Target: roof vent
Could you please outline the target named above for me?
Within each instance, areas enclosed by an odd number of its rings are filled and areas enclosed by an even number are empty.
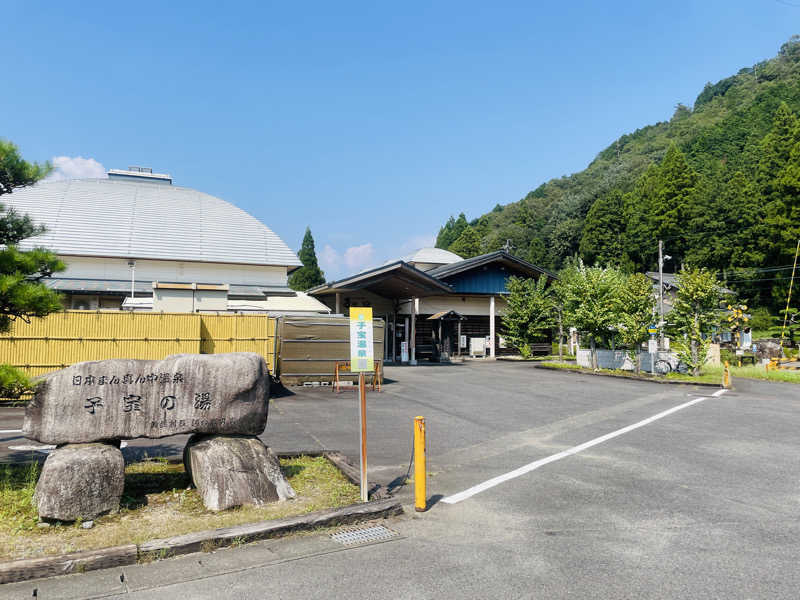
[[[172,184],[172,177],[168,174],[154,173],[152,168],[148,167],[134,166],[129,166],[127,170],[117,169],[112,169],[108,171],[108,177],[112,179],[134,181],[170,185]]]

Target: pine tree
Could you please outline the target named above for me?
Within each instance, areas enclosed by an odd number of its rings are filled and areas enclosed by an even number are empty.
[[[43,279],[66,268],[53,253],[42,248],[26,251],[19,250],[16,246],[20,241],[42,233],[45,229],[35,225],[28,215],[20,215],[0,204],[0,332],[8,332],[16,318],[28,322],[31,318],[44,316],[63,309],[61,297],[42,283]],[[0,139],[0,195],[12,193],[15,188],[31,185],[46,175],[51,169],[49,164],[40,165],[23,160],[14,144]],[[17,397],[31,388],[31,383],[23,373],[8,365],[0,365],[0,397]]]
[[[295,290],[304,291],[321,284],[325,283],[324,273],[320,269],[315,251],[315,244],[309,227],[307,227],[298,256],[302,262],[303,266],[293,272],[289,278],[289,287]]]
[[[759,196],[754,187],[742,172],[737,172],[724,185],[707,206],[697,207],[698,216],[692,220],[692,247],[686,255],[686,262],[692,265],[709,267],[722,272],[729,268],[740,268],[761,264],[765,259],[764,243],[763,210]]]
[[[32,185],[47,175],[53,169],[47,162],[43,165],[26,161],[20,156],[17,148],[13,143],[0,139],[0,195],[10,193],[16,188]]]
[[[482,254],[481,240],[479,234],[470,226],[468,225],[459,236],[450,246],[448,250],[457,254],[463,258],[470,258]]]
[[[789,160],[791,152],[798,140],[798,120],[785,102],[781,103],[774,116],[771,130],[762,140],[759,147],[759,160],[756,170],[756,182],[764,202],[768,204],[783,199],[778,184],[779,175],[786,166]]]
[[[655,239],[672,238],[672,255],[677,261],[683,260],[687,249],[686,238],[681,235],[686,233],[688,223],[693,207],[700,199],[700,175],[688,164],[685,155],[672,143],[663,159],[659,171],[659,184],[655,209]]]
[[[582,257],[587,263],[605,266],[619,266],[625,262],[624,257],[625,249],[623,236],[626,226],[623,196],[622,192],[618,190],[613,191],[597,199],[589,210],[584,225],[579,251]]]
[[[624,212],[626,224],[625,239],[626,251],[633,261],[636,270],[643,270],[651,268],[657,254],[653,247],[655,223],[655,209],[657,202],[657,194],[660,171],[658,165],[651,164],[636,182],[633,191],[623,196]]]

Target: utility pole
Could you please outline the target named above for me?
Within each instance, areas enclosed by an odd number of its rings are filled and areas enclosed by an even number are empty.
[[[663,333],[664,321],[663,294],[663,241],[659,239],[659,256],[658,260],[659,266],[659,343],[660,348],[663,348],[664,342],[664,331]]]

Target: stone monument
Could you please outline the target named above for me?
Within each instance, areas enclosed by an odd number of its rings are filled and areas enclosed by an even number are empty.
[[[263,358],[254,352],[207,355],[186,354],[170,356],[162,360],[116,359],[79,363],[45,376],[36,388],[33,400],[27,405],[23,429],[26,437],[58,447],[47,458],[35,492],[40,518],[61,520],[90,519],[118,509],[124,481],[124,462],[119,447],[120,439],[157,438],[186,433],[196,434],[187,445],[185,463],[208,509],[213,510],[294,498],[294,493],[282,474],[276,457],[256,436],[264,432],[268,418],[269,372]]]

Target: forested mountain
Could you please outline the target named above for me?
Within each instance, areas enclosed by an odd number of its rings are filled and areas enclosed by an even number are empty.
[[[576,254],[589,264],[616,265],[630,271],[657,269],[658,239],[664,240],[666,253],[673,257],[664,270],[675,271],[683,264],[709,267],[719,271],[721,278],[744,298],[774,306],[785,300],[787,283],[800,231],[800,36],[793,36],[774,58],[740,70],[737,74],[704,87],[691,108],[679,104],[670,120],[645,127],[621,137],[601,152],[584,171],[546,182],[516,202],[501,206],[468,223],[463,214],[449,220],[440,230],[436,245],[467,256],[500,249],[509,242],[512,253],[544,267],[557,269]]]

